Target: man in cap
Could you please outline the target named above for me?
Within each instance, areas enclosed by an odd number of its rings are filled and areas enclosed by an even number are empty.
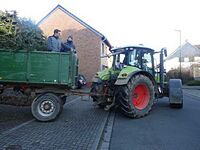
[[[59,38],[60,38],[60,32],[62,32],[58,29],[56,29],[55,28],[54,33],[53,35],[48,37],[48,49],[49,51],[53,51],[60,52],[61,50],[61,42]]]
[[[70,36],[66,39],[68,40],[64,43],[62,43],[62,47],[61,51],[63,52],[72,51],[75,53],[76,53],[75,46],[73,42],[73,38],[74,37]]]

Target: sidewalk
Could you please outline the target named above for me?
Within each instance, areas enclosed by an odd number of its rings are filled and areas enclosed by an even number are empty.
[[[191,86],[183,85],[182,88],[185,89],[191,89],[200,90],[200,86]]]
[[[194,96],[199,97],[200,100],[200,89],[196,88],[197,89],[193,88],[183,88],[183,93]]]

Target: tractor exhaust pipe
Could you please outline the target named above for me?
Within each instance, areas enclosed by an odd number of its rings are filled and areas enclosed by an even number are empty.
[[[162,48],[160,52],[160,86],[163,92],[164,84],[164,54],[166,58],[167,56],[167,49],[166,48]]]

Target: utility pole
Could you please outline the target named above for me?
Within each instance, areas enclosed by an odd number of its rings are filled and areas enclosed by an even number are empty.
[[[175,30],[175,31],[179,32],[180,43],[179,50],[180,48],[179,59],[179,63],[180,67],[179,65],[180,69],[180,73],[179,71],[180,75],[180,77],[182,81],[182,76],[181,63],[181,56],[182,58],[181,49],[181,42],[182,34],[181,36],[182,31],[180,30]]]

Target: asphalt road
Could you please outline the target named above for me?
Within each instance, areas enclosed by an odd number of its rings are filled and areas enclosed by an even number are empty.
[[[155,105],[153,109],[148,116],[140,119],[129,119],[117,112],[113,129],[111,141],[110,146],[110,150],[200,150],[200,97],[197,97],[186,94],[184,94],[184,109],[170,109],[167,98],[162,99]]]

